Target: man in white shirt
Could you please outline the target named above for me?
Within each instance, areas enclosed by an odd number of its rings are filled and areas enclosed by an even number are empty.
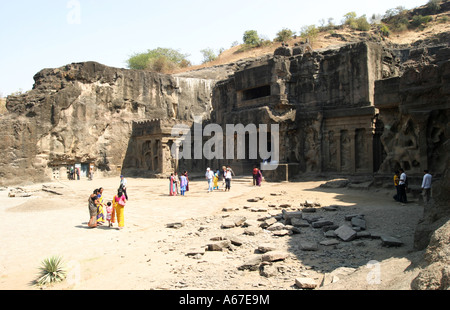
[[[205,174],[205,178],[207,179],[208,183],[208,193],[213,191],[213,180],[214,174],[210,168],[207,168],[207,170]]]
[[[428,170],[424,170],[424,174],[422,184],[423,198],[425,203],[428,203],[430,199],[431,195],[431,188],[432,176],[429,172]]]
[[[403,169],[400,168],[399,170],[400,174],[399,185],[399,202],[403,203],[407,203],[406,189],[407,187],[407,176]]]

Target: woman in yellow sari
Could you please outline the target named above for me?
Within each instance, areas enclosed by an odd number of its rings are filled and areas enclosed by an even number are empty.
[[[115,223],[117,216],[117,220],[119,229],[123,229],[124,225],[124,207],[126,202],[126,198],[121,188],[119,188],[118,193],[113,199],[112,203],[113,205],[113,212],[111,218],[111,223]]]
[[[103,188],[99,188],[97,191],[98,199],[99,199],[97,216],[97,223],[101,225],[102,224],[104,223],[105,219],[104,212],[103,195]]]

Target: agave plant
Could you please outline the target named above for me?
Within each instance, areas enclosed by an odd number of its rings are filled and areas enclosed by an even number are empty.
[[[42,261],[40,269],[40,276],[36,283],[39,285],[43,285],[63,281],[66,277],[66,271],[63,265],[62,259],[61,257],[53,256]]]

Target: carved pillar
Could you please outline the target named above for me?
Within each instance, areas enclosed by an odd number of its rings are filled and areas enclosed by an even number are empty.
[[[412,115],[419,129],[418,143],[420,163],[420,167],[421,171],[422,171],[429,168],[428,157],[428,151],[427,130],[428,118],[428,114],[416,114]]]

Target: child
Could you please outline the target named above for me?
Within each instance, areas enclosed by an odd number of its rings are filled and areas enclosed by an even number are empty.
[[[106,209],[107,213],[107,214],[106,218],[109,224],[109,227],[112,227],[111,218],[112,220],[113,207],[111,202],[108,202],[107,205]]]
[[[213,190],[216,189],[218,190],[219,189],[218,185],[219,175],[217,172],[214,174],[214,180],[213,178],[214,185]]]

